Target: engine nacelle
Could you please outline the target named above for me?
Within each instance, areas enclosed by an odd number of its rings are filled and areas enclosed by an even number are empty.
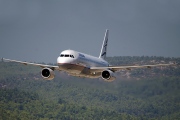
[[[41,77],[42,75],[43,79],[47,80],[51,80],[54,79],[55,75],[53,70],[49,68],[43,68],[41,72]]]
[[[105,81],[110,82],[114,81],[116,78],[114,75],[114,73],[110,70],[104,70],[101,75],[102,77]]]

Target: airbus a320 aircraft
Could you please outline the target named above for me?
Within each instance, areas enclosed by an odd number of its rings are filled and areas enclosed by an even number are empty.
[[[45,79],[47,80],[51,80],[55,77],[54,70],[63,71],[67,72],[69,75],[81,77],[93,78],[97,78],[101,77],[106,81],[111,81],[115,80],[115,75],[113,74],[117,71],[124,69],[130,70],[134,68],[149,68],[159,66],[163,66],[176,65],[174,64],[160,64],[152,65],[148,65],[124,66],[111,66],[105,59],[107,53],[108,37],[109,30],[106,30],[102,46],[101,51],[99,57],[96,57],[79,52],[72,50],[65,50],[61,52],[59,57],[57,59],[57,66],[48,65],[33,63],[20,61],[2,58],[2,60],[13,62],[22,63],[20,64],[30,65],[39,66],[43,68],[41,72],[41,76]]]

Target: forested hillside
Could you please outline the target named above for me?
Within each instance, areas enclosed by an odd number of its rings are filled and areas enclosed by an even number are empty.
[[[176,120],[180,119],[180,69],[179,65],[172,67],[161,67],[149,69],[137,69],[129,71],[127,70],[119,71],[117,74],[117,79],[112,82],[106,82],[101,79],[93,79],[81,78],[69,76],[63,72],[62,73],[56,72],[56,76],[54,80],[48,81],[43,80],[40,75],[41,68],[32,66],[27,66],[15,63],[1,62],[0,63],[0,120],[28,119],[30,120],[35,119],[46,120],[53,119],[70,120],[104,120],[128,120],[126,119],[135,120],[155,119],[160,120]],[[149,57],[145,56],[139,57],[130,57],[110,57],[106,59],[113,65],[132,65],[136,64],[140,65],[145,64],[151,64],[175,62],[180,63],[180,58]]]

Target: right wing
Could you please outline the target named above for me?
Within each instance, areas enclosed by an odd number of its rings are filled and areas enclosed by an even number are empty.
[[[6,61],[20,63],[26,65],[31,65],[38,66],[43,68],[48,67],[46,68],[51,68],[53,70],[59,70],[59,66],[54,66],[50,65],[40,64],[28,62],[20,61],[8,59],[2,58],[2,61]]]
[[[101,72],[105,70],[109,69],[115,72],[115,71],[124,70],[122,69],[130,70],[136,68],[149,68],[161,66],[174,66],[177,64],[175,63],[172,63],[168,64],[162,64],[148,65],[141,65],[127,66],[115,66],[101,67],[92,67],[90,68],[92,71]]]

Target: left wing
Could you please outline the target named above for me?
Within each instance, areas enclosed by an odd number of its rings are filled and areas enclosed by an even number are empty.
[[[162,64],[148,65],[141,65],[127,66],[115,66],[101,67],[92,67],[90,68],[92,71],[101,72],[107,69],[109,69],[115,72],[115,71],[124,70],[124,69],[129,70],[136,68],[149,68],[163,66],[174,66],[177,64],[175,63],[172,63],[168,64]]]
[[[2,58],[2,61],[6,61],[20,63],[26,65],[31,65],[38,66],[43,68],[48,67],[46,68],[51,68],[53,70],[59,70],[59,67],[58,66],[54,66],[50,65],[40,64],[28,62],[26,62],[14,60]]]

